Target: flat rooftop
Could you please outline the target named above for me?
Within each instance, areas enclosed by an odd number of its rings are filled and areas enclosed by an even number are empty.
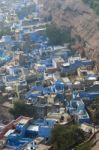
[[[64,62],[63,58],[59,57],[58,58],[54,58],[55,61],[58,62],[63,62],[64,64]]]
[[[20,124],[25,124],[30,120],[28,119],[22,119],[17,123]]]
[[[20,117],[15,120],[15,124],[27,124],[28,122],[31,118],[22,116]]]
[[[39,126],[35,125],[31,125],[26,129],[29,131],[34,131],[38,132],[39,130]]]
[[[52,147],[46,145],[40,144],[37,148],[36,150],[48,150]]]

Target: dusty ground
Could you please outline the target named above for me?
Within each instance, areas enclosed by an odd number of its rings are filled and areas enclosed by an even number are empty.
[[[94,11],[85,4],[84,4],[82,0],[52,0],[48,1],[46,0],[42,0],[45,1],[44,6],[44,10],[42,14],[45,16],[52,16],[52,21],[58,25],[58,26],[71,27],[72,29],[72,34],[76,36],[79,35],[85,42],[86,40],[86,49],[85,49],[88,56],[96,60],[98,65],[99,63],[99,27],[97,26],[97,22],[99,22],[99,16],[96,15]]]
[[[0,121],[3,121],[5,123],[10,121],[14,118],[13,117],[9,112],[9,109],[6,108],[2,106],[0,106]]]
[[[99,132],[96,136],[96,141],[97,139],[96,145],[91,149],[94,150],[99,150]]]

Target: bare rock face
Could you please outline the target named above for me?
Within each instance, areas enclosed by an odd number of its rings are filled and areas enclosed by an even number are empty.
[[[79,35],[85,42],[86,40],[86,54],[90,57],[96,60],[99,65],[99,16],[96,15],[94,11],[85,4],[84,4],[82,0],[43,0],[44,8],[43,13],[41,13],[45,16],[52,16],[52,21],[58,25],[58,26],[71,27],[72,29],[72,33],[75,35]]]

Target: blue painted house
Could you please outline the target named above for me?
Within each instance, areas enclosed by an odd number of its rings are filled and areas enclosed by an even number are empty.
[[[78,68],[84,66],[84,67],[93,66],[94,64],[94,62],[90,60],[86,60],[80,59],[76,60],[72,59],[69,60],[68,58],[68,61],[69,65],[68,66],[64,66],[61,68],[61,72],[69,74],[75,73],[76,72]]]
[[[26,122],[24,119],[16,125],[15,129],[12,129],[8,131],[5,135],[6,141],[6,145],[5,143],[6,148],[12,148],[10,149],[20,150],[26,145],[29,143],[30,143],[38,137],[41,137],[45,139],[49,140],[51,136],[52,130],[54,126],[57,122],[57,120],[53,119],[43,119],[33,120]]]
[[[66,110],[67,108],[68,113],[69,113],[74,116],[76,122],[81,124],[82,123],[91,123],[91,120],[88,113],[87,113],[84,102],[79,98],[81,97],[77,97],[77,94],[73,93],[73,97],[71,101],[67,103]]]

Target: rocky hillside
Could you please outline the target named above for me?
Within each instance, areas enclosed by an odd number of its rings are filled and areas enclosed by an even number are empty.
[[[44,9],[42,14],[45,16],[50,16],[52,17],[52,21],[56,23],[58,26],[71,27],[72,29],[72,34],[75,36],[80,36],[86,43],[86,54],[90,57],[96,60],[98,65],[99,63],[99,27],[99,16],[96,15],[95,11],[90,8],[87,4],[83,3],[83,1],[81,0],[43,0],[44,5]]]

